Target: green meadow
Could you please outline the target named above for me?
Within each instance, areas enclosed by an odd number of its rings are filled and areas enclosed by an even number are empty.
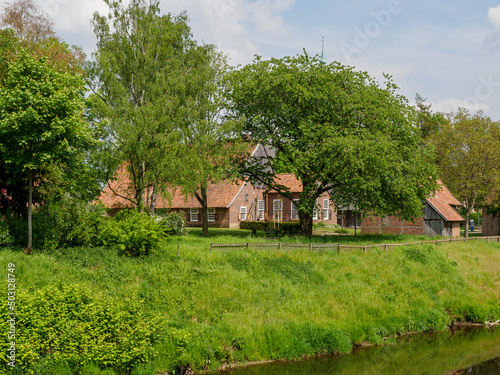
[[[4,273],[8,264],[13,264],[16,288],[16,368],[9,368],[3,349],[4,370],[21,374],[140,374],[179,373],[188,367],[198,372],[204,370],[214,371],[226,364],[268,360],[294,360],[321,354],[350,352],[354,346],[364,343],[379,344],[394,342],[396,337],[411,332],[443,331],[456,322],[482,322],[500,319],[500,243],[484,241],[403,246],[405,242],[426,241],[426,237],[392,236],[327,236],[280,238],[281,242],[306,243],[340,242],[356,244],[403,243],[387,251],[355,249],[338,253],[331,250],[244,248],[210,250],[210,243],[271,242],[264,237],[251,237],[248,230],[211,230],[210,237],[201,236],[200,230],[190,230],[188,235],[168,237],[158,254],[138,259],[120,255],[114,247],[60,249],[49,253],[37,251],[30,255],[16,249],[6,249],[0,252]],[[7,321],[1,321],[1,332],[8,332]],[[1,304],[3,311],[7,311],[7,297]],[[4,347],[9,340],[4,334]]]

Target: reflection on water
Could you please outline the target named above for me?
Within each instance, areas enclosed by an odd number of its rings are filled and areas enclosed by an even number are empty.
[[[239,369],[230,372],[231,375],[308,375],[312,374],[325,375],[373,374],[402,375],[414,374],[439,375],[460,375],[464,374],[485,375],[500,374],[500,329],[471,328],[470,327],[448,332],[406,336],[399,340],[397,345],[375,347],[356,349],[350,354],[316,359],[292,363],[276,363]]]
[[[459,375],[471,374],[472,375],[496,375],[500,374],[500,357],[498,357],[482,363],[481,363],[470,368],[450,373],[450,374]]]

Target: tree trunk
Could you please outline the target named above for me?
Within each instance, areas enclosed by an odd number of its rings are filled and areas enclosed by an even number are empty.
[[[300,213],[299,211],[299,216],[301,228],[302,235],[307,236],[312,236],[313,224],[313,220],[311,215],[307,213]]]
[[[28,174],[29,180],[29,187],[28,208],[28,237],[27,252],[30,252],[32,248],[32,199],[33,181],[32,170],[29,170]]]
[[[149,206],[150,215],[154,215],[155,211],[157,194],[156,185],[157,184],[153,184],[153,189],[150,200],[150,208]]]
[[[469,230],[468,232],[469,225],[470,211],[470,207],[466,207],[466,219],[464,231],[464,237],[467,238],[468,238]]]
[[[197,191],[195,191],[195,196],[199,202],[201,206],[202,214],[202,235],[208,235],[208,208],[207,187],[201,185],[200,189],[200,193],[199,195]]]

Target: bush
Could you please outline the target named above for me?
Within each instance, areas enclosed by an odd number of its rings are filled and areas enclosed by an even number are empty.
[[[117,245],[123,253],[129,256],[140,257],[154,253],[158,248],[160,243],[165,237],[164,229],[154,218],[144,213],[140,213],[136,211],[120,211],[114,218],[104,221],[100,237],[101,243],[106,246],[113,245]]]
[[[277,224],[272,222],[258,221],[240,221],[240,229],[244,229],[253,230],[251,229],[260,230],[264,231],[264,228],[268,228],[277,227],[282,234],[289,235],[301,235],[301,226],[299,222],[284,222]]]
[[[65,247],[83,246],[96,245],[98,241],[101,223],[105,214],[105,210],[103,206],[99,205],[89,205],[83,202],[69,198],[62,198],[62,199],[50,202],[40,207],[33,212],[32,221],[33,247],[48,250]],[[27,243],[27,219],[13,213],[7,213],[6,220],[14,245],[26,247]]]
[[[6,220],[0,220],[0,246],[9,246],[13,241],[12,237],[11,237],[8,224]]]
[[[185,226],[186,228],[184,217],[181,213],[173,212],[164,212],[166,213],[159,214],[155,217],[158,223],[162,226],[164,230],[167,235],[182,235],[186,233]]]
[[[146,362],[154,355],[153,344],[161,330],[162,322],[158,316],[145,316],[139,303],[120,301],[108,298],[97,298],[91,289],[81,286],[63,286],[59,288],[49,286],[31,295],[20,291],[16,294],[16,352],[23,355],[16,355],[17,366],[27,370],[26,373],[39,373],[39,367],[50,367],[44,372],[51,373],[49,368],[68,368],[73,370],[69,373],[89,373],[84,369],[93,365],[111,368],[121,373],[130,371],[137,364]],[[0,324],[2,332],[9,332],[8,321],[4,318]],[[3,311],[7,311],[7,299],[3,299],[2,306]],[[7,371],[7,363],[3,360],[0,367]],[[8,337],[4,334],[3,347],[7,345]]]

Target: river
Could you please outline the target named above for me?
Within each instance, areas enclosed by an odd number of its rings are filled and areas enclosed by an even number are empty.
[[[414,374],[437,375],[463,375],[467,374],[482,375],[500,375],[500,327],[488,329],[481,327],[460,327],[447,332],[410,335],[399,338],[394,345],[371,347],[355,348],[352,353],[338,356],[330,356],[289,363],[275,363],[251,366],[228,371],[226,374],[239,375],[333,375],[339,374],[348,375],[374,374],[379,375],[410,375]]]

